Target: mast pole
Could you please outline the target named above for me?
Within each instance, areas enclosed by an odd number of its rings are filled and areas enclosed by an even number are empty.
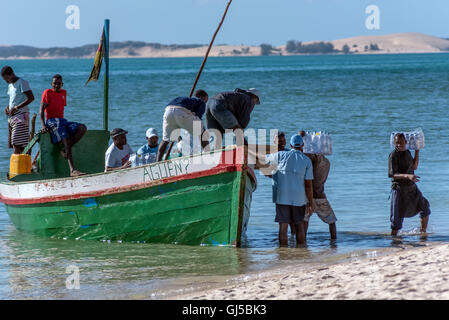
[[[105,64],[104,87],[104,101],[103,124],[103,129],[107,131],[108,131],[108,116],[109,94],[109,37],[110,25],[110,21],[109,19],[105,19],[104,24],[104,46],[105,54],[104,58]]]
[[[220,22],[213,36],[206,53],[201,66],[197,75],[194,83],[190,93],[191,98],[194,93],[194,91],[201,75],[204,67],[207,61],[209,54],[214,42],[217,35],[223,23],[227,13],[232,0],[229,0],[224,13]]]
[[[189,96],[192,97],[194,93],[195,89],[203,70],[208,58],[209,54],[214,42],[217,35],[224,21],[230,5],[232,2],[232,0],[229,0],[224,13],[220,22],[214,34],[207,50],[204,58],[198,73],[195,80]],[[169,146],[168,150],[165,156],[165,160],[167,160],[170,153],[173,147],[174,143],[175,142],[171,142]]]

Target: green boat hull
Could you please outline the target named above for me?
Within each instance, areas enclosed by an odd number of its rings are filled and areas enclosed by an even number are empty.
[[[255,187],[255,181],[249,177],[247,170],[242,170],[183,180],[130,191],[83,199],[16,205],[6,204],[7,211],[17,229],[40,236],[64,239],[164,243],[170,243],[192,245],[207,245],[240,246],[242,237],[245,232],[249,217],[252,194]]]

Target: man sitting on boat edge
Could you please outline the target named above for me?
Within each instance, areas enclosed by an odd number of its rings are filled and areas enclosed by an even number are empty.
[[[79,176],[84,174],[75,169],[74,166],[72,154],[72,149],[75,144],[78,143],[87,131],[87,127],[83,124],[67,121],[64,117],[64,109],[67,104],[67,94],[66,90],[62,89],[63,83],[62,75],[57,74],[52,77],[52,89],[47,89],[43,92],[42,97],[40,111],[40,116],[42,127],[41,133],[50,132],[51,139],[53,144],[63,143],[64,148],[61,152],[61,154],[68,162],[71,176]],[[45,115],[47,119],[45,122]]]

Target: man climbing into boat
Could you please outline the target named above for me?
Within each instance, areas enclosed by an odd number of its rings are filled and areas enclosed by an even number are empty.
[[[206,126],[207,130],[217,130],[223,135],[226,130],[246,129],[250,121],[250,115],[256,104],[260,104],[260,94],[258,90],[254,88],[247,90],[243,90],[238,88],[231,92],[223,92],[216,95],[209,100],[206,107]],[[245,144],[247,145],[246,139],[243,139]]]
[[[176,130],[183,129],[187,130],[192,137],[194,137],[194,130],[193,130],[195,123],[199,125],[201,130],[199,137],[203,147],[203,148],[209,143],[203,141],[202,137],[205,132],[204,127],[201,120],[206,108],[206,104],[208,100],[208,95],[206,91],[202,90],[197,90],[194,95],[194,97],[178,97],[171,101],[166,107],[163,119],[163,134],[162,141],[159,147],[157,161],[161,161],[163,156],[170,141],[177,141],[179,136],[179,131],[176,136],[172,136],[172,133]]]
[[[8,85],[9,104],[5,109],[5,113],[8,117],[8,147],[13,149],[14,154],[21,154],[29,142],[29,110],[28,105],[34,100],[34,96],[28,82],[25,80],[16,76],[13,70],[10,66],[6,66],[1,69],[1,76]]]
[[[133,152],[131,147],[127,143],[127,139],[126,135],[128,132],[120,128],[117,128],[111,131],[110,135],[113,141],[113,142],[107,150],[105,154],[105,172],[123,169],[129,168],[131,166],[130,157]]]
[[[304,244],[306,240],[303,221],[305,214],[309,214],[312,212],[313,194],[312,184],[313,176],[313,169],[311,161],[302,151],[304,144],[302,137],[299,135],[293,135],[290,141],[291,151],[280,151],[276,153],[267,155],[265,160],[270,164],[277,164],[277,187],[273,196],[273,200],[276,204],[276,215],[275,222],[279,222],[279,238],[280,246],[288,246],[288,227],[292,222],[295,226],[296,232],[296,240],[298,244]]]
[[[83,124],[75,122],[69,122],[64,117],[64,110],[67,103],[67,94],[66,90],[62,89],[63,85],[63,77],[59,74],[55,74],[52,79],[52,88],[44,91],[42,95],[40,111],[40,116],[42,127],[41,133],[49,132],[53,144],[63,143],[63,148],[61,154],[68,162],[71,176],[79,176],[85,174],[75,169],[73,161],[72,150],[73,146],[78,143],[87,131],[87,127]]]
[[[394,144],[395,148],[390,154],[388,162],[388,174],[392,181],[390,217],[391,223],[391,236],[397,236],[398,232],[402,227],[404,218],[413,217],[419,213],[421,220],[421,232],[425,234],[428,223],[431,212],[429,203],[418,188],[416,184],[420,178],[413,173],[418,168],[419,160],[419,150],[415,150],[415,157],[413,158],[409,150],[406,149],[407,142],[404,134],[399,133],[394,136]]]
[[[156,162],[159,144],[158,141],[159,141],[159,137],[157,131],[153,128],[149,128],[146,133],[146,135],[147,143],[140,148],[137,152],[137,154],[142,156],[143,158],[148,157],[148,161],[146,161],[147,164]]]

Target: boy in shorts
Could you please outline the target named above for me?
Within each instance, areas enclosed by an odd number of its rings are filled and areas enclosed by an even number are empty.
[[[62,89],[63,83],[61,75],[57,74],[52,77],[52,89],[47,89],[43,92],[41,101],[40,116],[42,127],[41,133],[50,132],[52,144],[62,143],[64,147],[60,154],[68,161],[71,176],[79,176],[84,174],[74,168],[72,153],[72,148],[84,135],[87,130],[86,126],[83,124],[67,121],[64,117],[64,108],[67,104],[66,99],[67,95],[66,90]],[[47,119],[45,122],[45,115]]]
[[[28,82],[25,80],[16,76],[12,68],[8,66],[6,66],[1,69],[1,76],[8,85],[9,104],[5,109],[5,113],[8,117],[8,147],[13,149],[15,154],[21,154],[27,145],[30,137],[29,128],[29,104],[34,100],[34,96]]]
[[[324,187],[330,170],[330,161],[323,155],[306,153],[305,155],[311,160],[313,167],[313,174],[314,178],[313,183],[313,210],[323,222],[329,225],[329,229],[330,235],[333,240],[337,239],[336,223],[337,219],[324,191]],[[304,227],[305,235],[307,235],[307,231],[311,214],[305,216],[304,221]],[[300,131],[299,134],[303,137],[306,135],[305,131]]]

